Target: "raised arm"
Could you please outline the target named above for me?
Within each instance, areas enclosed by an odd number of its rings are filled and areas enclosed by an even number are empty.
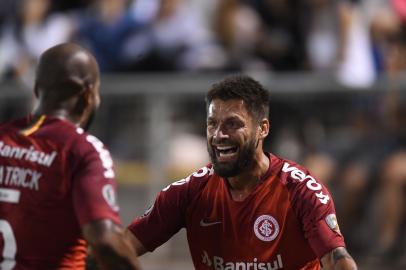
[[[325,255],[321,258],[321,261],[323,268],[321,269],[326,270],[356,270],[358,269],[356,263],[344,247],[339,247],[334,249],[330,252]]]
[[[129,240],[125,237],[123,228],[110,220],[105,219],[105,220],[94,221],[84,225],[82,228],[83,236],[90,246],[94,257],[101,269],[110,270],[140,270],[140,268],[135,250]]]

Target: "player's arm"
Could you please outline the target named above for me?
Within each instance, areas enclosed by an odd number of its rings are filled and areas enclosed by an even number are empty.
[[[91,248],[93,257],[95,258],[101,269],[133,270],[137,270],[141,269],[137,261],[136,253],[129,240],[126,239],[124,235],[124,229],[110,220],[106,219],[104,220],[93,221],[86,224],[82,227],[83,236]]]
[[[321,261],[323,268],[321,269],[326,270],[356,270],[358,269],[356,263],[344,247],[339,247],[334,249],[330,252],[325,255],[321,258]]]
[[[290,191],[292,195],[291,200],[292,206],[298,217],[302,221],[303,227],[304,235],[316,255],[320,258],[323,266],[323,270],[357,270],[356,264],[345,248],[344,238],[340,231],[337,219],[335,213],[335,208],[331,196],[325,186],[323,185],[304,168],[300,166],[296,167],[290,164],[285,163],[284,167],[286,171],[291,171],[287,179],[292,183]]]
[[[210,169],[205,167],[188,177],[175,182],[169,185],[159,192],[152,206],[148,208],[146,212],[141,216],[134,219],[125,232],[126,236],[139,256],[147,252],[151,252],[166,242],[182,228],[186,226],[186,214],[189,203],[189,198],[194,196],[201,186],[204,185],[204,180],[196,181],[195,178],[208,176]]]
[[[119,208],[117,201],[115,176],[113,168],[113,162],[108,151],[98,139],[90,135],[86,135],[86,142],[82,139],[78,140],[75,155],[71,159],[77,162],[73,166],[72,185],[72,198],[75,212],[82,230],[82,234],[89,245],[94,259],[101,269],[106,270],[126,269],[137,270],[141,269],[138,264],[137,255],[129,240],[125,238],[124,232],[119,215]]]
[[[146,253],[147,251],[147,250],[141,242],[130,230],[126,229],[124,235],[125,233],[125,237],[128,239],[132,246],[138,256],[140,256]]]

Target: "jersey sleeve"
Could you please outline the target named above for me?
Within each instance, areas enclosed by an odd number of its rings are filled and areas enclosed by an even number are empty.
[[[78,159],[77,168],[72,175],[73,179],[72,193],[74,208],[81,226],[92,221],[104,219],[108,219],[117,224],[122,224],[118,213],[119,209],[116,199],[116,183],[113,168],[113,163],[109,152],[98,139],[91,135],[87,135],[86,140],[78,143],[80,150],[80,154],[74,158]]]
[[[173,183],[162,190],[158,194],[153,205],[142,216],[137,218],[130,224],[128,228],[144,246],[148,251],[152,251],[167,241],[182,228],[185,227],[185,215],[188,203],[188,198],[191,192],[190,177],[186,178]]]
[[[292,178],[288,182],[289,189],[291,190],[291,203],[296,215],[301,222],[305,237],[309,243],[316,255],[321,259],[325,254],[338,247],[345,247],[345,243],[337,222],[334,204],[330,194],[325,186],[318,181],[308,171],[303,168],[297,168],[291,171],[288,177]]]

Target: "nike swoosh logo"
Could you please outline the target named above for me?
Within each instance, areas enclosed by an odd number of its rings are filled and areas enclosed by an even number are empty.
[[[206,222],[202,219],[200,222],[200,226],[205,227],[214,225],[223,223],[221,221],[213,222]]]

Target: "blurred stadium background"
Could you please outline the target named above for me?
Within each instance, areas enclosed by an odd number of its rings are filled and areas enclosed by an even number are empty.
[[[102,105],[91,132],[100,138],[111,151],[116,165],[123,222],[127,224],[149,206],[158,191],[168,184],[185,177],[208,161],[205,142],[205,112],[204,95],[211,84],[231,73],[244,72],[259,80],[271,91],[271,133],[266,143],[266,149],[305,165],[328,186],[334,198],[342,231],[346,237],[348,248],[362,269],[406,269],[406,13],[406,0],[126,0],[0,0],[0,120],[4,121],[30,112],[35,105],[32,91],[35,65],[40,53],[59,42],[73,41],[83,45],[96,55],[102,71]],[[153,253],[141,257],[145,270],[193,269],[183,230],[176,237]]]

